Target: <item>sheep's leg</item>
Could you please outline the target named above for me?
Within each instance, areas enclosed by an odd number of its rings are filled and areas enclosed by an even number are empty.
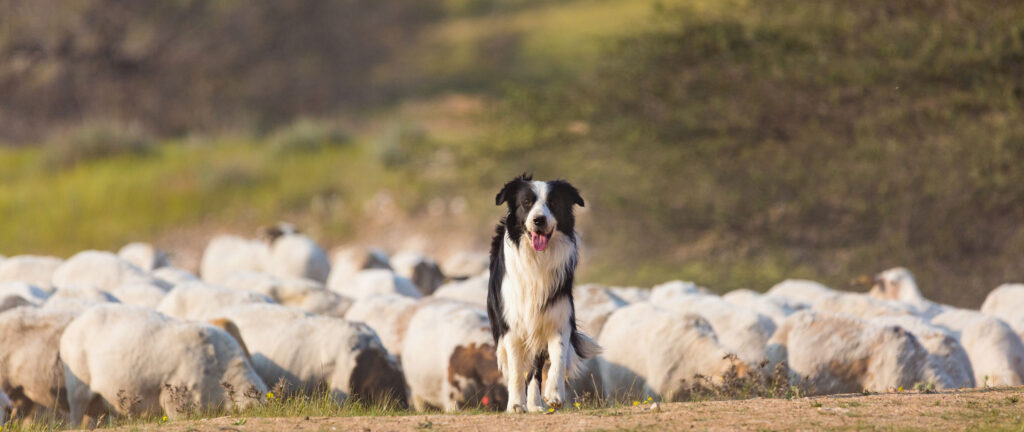
[[[83,382],[73,373],[65,367],[65,384],[67,391],[67,395],[69,406],[69,425],[75,429],[79,428],[94,395],[88,385]]]
[[[569,342],[569,330],[568,328],[555,334],[549,339],[547,348],[550,359],[550,364],[547,377],[544,384],[544,400],[549,407],[556,409],[561,408],[565,400],[565,385],[567,377],[568,358],[569,350],[567,349]]]
[[[509,398],[506,412],[512,413],[521,412],[526,412],[526,400],[525,375],[527,365],[524,358],[524,350],[521,343],[514,338],[506,335],[501,340],[505,347],[505,358],[507,365],[505,369],[508,373],[506,377]]]

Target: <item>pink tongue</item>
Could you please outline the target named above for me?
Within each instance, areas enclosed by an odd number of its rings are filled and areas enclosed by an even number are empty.
[[[531,238],[534,249],[538,251],[542,251],[546,249],[548,238],[544,236],[537,233],[531,233]]]

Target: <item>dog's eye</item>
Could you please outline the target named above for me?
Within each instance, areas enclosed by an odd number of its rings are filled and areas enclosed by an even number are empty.
[[[534,205],[533,201],[527,200],[525,201],[523,201],[523,207],[526,208],[532,207],[533,203]]]

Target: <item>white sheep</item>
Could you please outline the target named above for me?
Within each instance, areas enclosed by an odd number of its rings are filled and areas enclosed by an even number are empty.
[[[989,293],[980,308],[980,312],[998,317],[1004,321],[1019,335],[1024,335],[1024,284],[1003,284],[998,287]]]
[[[270,304],[246,304],[223,309],[213,316],[228,319],[236,325],[251,354],[254,368],[267,383],[283,382],[293,389],[311,395],[326,389],[339,404],[353,395],[369,402],[392,403],[405,406],[406,400],[404,378],[397,362],[381,344],[375,333],[365,325],[335,318],[314,316],[293,308]]]
[[[412,405],[418,412],[433,407],[452,412],[468,407],[482,406],[499,410],[504,409],[507,402],[507,389],[498,366],[494,343],[486,313],[470,305],[459,302],[443,300],[423,300],[409,321],[403,344],[401,361],[409,387]]]
[[[939,383],[945,388],[970,388],[975,386],[974,374],[968,354],[964,347],[952,335],[940,328],[932,325],[920,317],[905,315],[901,316],[880,317],[871,319],[871,323],[889,326],[896,325],[905,329],[915,336],[920,343],[928,352],[928,361],[931,366],[927,369],[927,373],[932,373],[936,376],[927,377],[927,381]]]
[[[768,344],[767,357],[771,365],[786,364],[791,372],[791,380],[811,394],[849,393],[863,391],[885,391],[902,387],[909,388],[918,383],[925,383],[938,372],[929,370],[928,352],[911,333],[899,326],[876,325],[852,316],[806,310],[795,313],[782,322]],[[935,382],[937,388],[946,388],[944,382]]]
[[[330,263],[324,250],[311,238],[301,233],[291,223],[279,223],[267,229],[266,234],[269,240],[269,251],[264,271],[269,274],[281,277],[310,279],[322,283],[326,283],[330,272]]]
[[[277,303],[283,305],[297,308],[310,313],[340,318],[344,317],[353,300],[342,295],[326,289],[322,283],[313,280],[287,277],[279,277],[263,273],[247,272],[234,272],[223,281],[224,286],[232,289],[253,291],[265,295]]]
[[[135,282],[130,282],[119,286],[109,293],[117,298],[121,303],[140,306],[152,309],[156,309],[166,295],[168,291],[164,288],[153,283]]]
[[[158,268],[164,267],[169,265],[169,258],[168,254],[155,248],[153,245],[141,242],[133,242],[124,246],[118,251],[117,256],[131,263],[145,272],[151,272]]]
[[[212,283],[222,283],[227,276],[235,272],[242,271],[261,272],[265,269],[270,258],[270,251],[266,242],[248,239],[232,235],[218,235],[211,239],[203,253],[200,265],[200,275],[203,280]]]
[[[911,272],[904,267],[897,267],[882,272],[876,275],[874,284],[867,295],[880,300],[886,300],[898,302],[908,305],[915,309],[915,314],[927,318],[933,317],[943,312],[950,307],[935,303],[925,298],[921,293]]]
[[[108,292],[123,284],[136,282],[155,283],[154,279],[134,265],[109,252],[90,250],[77,253],[62,264],[53,272],[52,285],[58,288],[69,287],[90,287]]]
[[[388,256],[385,252],[379,249],[354,246],[337,247],[331,251],[331,270],[327,282],[328,288],[336,291],[351,280],[357,273],[369,269],[391,269]]]
[[[785,318],[799,310],[805,309],[809,307],[806,303],[795,301],[779,296],[770,296],[761,294],[749,289],[736,289],[723,295],[722,299],[732,304],[750,309],[767,316],[777,323],[783,321]]]
[[[692,296],[707,294],[707,290],[699,287],[692,282],[676,280],[672,280],[652,287],[647,301],[655,304],[659,304],[666,301],[674,301],[688,299]]]
[[[403,252],[393,255],[390,259],[390,265],[398,275],[407,278],[413,282],[414,284],[424,296],[429,296],[439,287],[445,282],[445,276],[436,262],[428,256],[413,252]]]
[[[741,377],[746,375],[748,366],[733,355],[719,343],[709,323],[701,316],[662,309],[650,303],[639,302],[618,309],[607,319],[598,341],[604,351],[598,359],[606,398],[613,401],[633,400],[656,397],[671,401],[682,401],[688,399],[691,386],[698,377],[708,377],[714,384],[721,384],[723,377],[732,372]]]
[[[238,290],[209,284],[202,282],[187,282],[172,289],[159,303],[156,310],[175,318],[197,320],[215,315],[218,311],[229,306],[253,303],[273,303],[272,299],[258,292]]]
[[[957,339],[967,352],[973,370],[976,385],[981,387],[994,386],[1016,386],[1024,384],[1024,346],[1019,335],[1012,330],[1007,324],[998,318],[975,311],[950,308],[932,319],[931,324],[947,330]]]
[[[60,341],[60,356],[64,363],[71,426],[78,427],[86,414],[94,418],[111,411],[124,415],[144,414],[157,415],[162,412],[172,419],[196,410],[224,407],[244,409],[265,399],[266,386],[253,369],[239,342],[226,331],[209,324],[177,320],[141,307],[118,305],[100,305],[85,311],[68,325]]]
[[[860,318],[867,319],[875,317],[904,316],[915,315],[916,309],[910,305],[892,300],[879,300],[864,294],[836,291],[832,295],[820,297],[811,303],[811,309],[818,311],[849,314]]]
[[[433,292],[432,297],[463,301],[474,305],[482,309],[486,309],[489,278],[487,275],[479,275],[462,280],[452,281],[443,285]]]
[[[761,361],[764,357],[766,343],[775,331],[776,325],[771,318],[750,309],[732,304],[715,295],[697,294],[665,296],[659,300],[655,300],[659,292],[655,290],[651,297],[650,303],[663,308],[686,314],[695,314],[707,319],[714,331],[720,344],[739,356],[743,360],[752,364]]]
[[[48,292],[52,290],[52,280],[53,274],[63,262],[60,258],[48,256],[20,255],[6,258],[3,262],[0,262],[0,282],[11,282],[16,281],[25,282],[36,286]]]
[[[490,258],[487,253],[462,251],[455,253],[443,262],[442,269],[444,274],[455,280],[464,279],[480,275],[489,272]]]
[[[0,347],[5,347],[0,352],[0,390],[17,396],[15,401],[20,416],[31,416],[40,417],[50,414],[67,413],[66,400],[59,397],[64,391],[65,383],[63,366],[59,354],[60,339],[66,327],[77,314],[71,311],[51,310],[28,307],[20,307],[0,314]]]
[[[393,294],[404,295],[416,299],[422,298],[422,294],[409,279],[399,276],[390,270],[382,269],[369,269],[358,272],[346,282],[338,286],[329,286],[330,289],[341,294],[354,299],[358,299],[375,294]]]
[[[417,300],[406,296],[389,294],[387,295],[374,295],[355,300],[349,308],[344,318],[350,321],[365,323],[374,330],[389,353],[401,357],[402,343],[408,322],[417,304]]]
[[[630,304],[614,294],[605,287],[598,284],[585,284],[574,288],[574,306],[579,329],[586,334],[598,337],[609,315],[619,308]]]
[[[811,304],[818,300],[835,295],[836,291],[820,283],[811,280],[795,279],[787,279],[771,287],[765,294],[769,296],[774,296],[783,297],[793,301]]]

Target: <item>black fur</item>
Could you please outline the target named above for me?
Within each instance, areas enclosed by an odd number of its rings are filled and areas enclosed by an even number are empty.
[[[496,227],[490,250],[490,273],[487,302],[487,310],[494,341],[496,345],[501,337],[509,331],[508,325],[504,318],[501,291],[505,274],[504,239],[506,232],[517,248],[526,231],[526,217],[537,198],[530,185],[533,176],[524,173],[506,183],[495,197],[495,205],[507,204],[507,211]],[[563,180],[548,181],[549,188],[547,204],[557,222],[557,229],[574,241],[575,223],[573,205],[584,206],[584,201],[575,187]],[[547,308],[565,298],[569,301],[571,333],[570,342],[577,353],[581,352],[582,342],[578,333],[574,310],[573,287],[576,262],[569,262],[565,279],[551,293],[543,307]],[[546,350],[538,354],[528,376],[527,385],[534,379],[541,381],[541,370],[548,358],[548,354]]]

